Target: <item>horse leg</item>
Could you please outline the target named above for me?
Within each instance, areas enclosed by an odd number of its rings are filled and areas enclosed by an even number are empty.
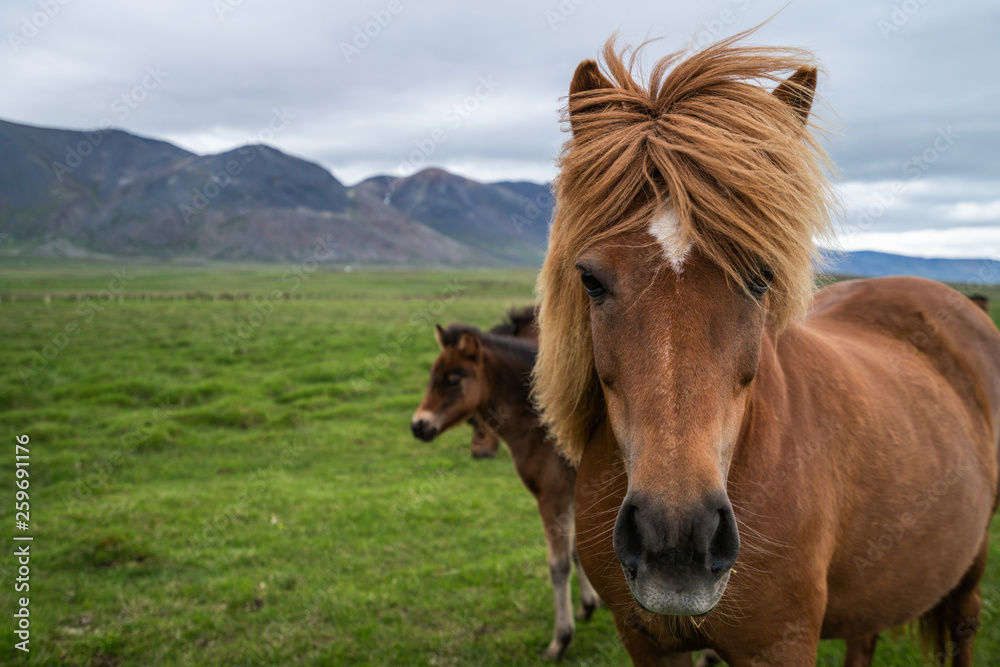
[[[950,635],[950,643],[940,642],[936,656],[940,665],[945,665],[947,656],[951,654],[953,667],[972,667],[973,644],[980,622],[981,600],[979,582],[985,570],[988,556],[988,535],[975,560],[959,584],[939,605],[931,614],[940,620],[940,630]]]
[[[581,593],[581,609],[577,614],[577,618],[584,620],[589,620],[592,616],[594,612],[601,604],[601,600],[590,582],[581,566],[575,546],[572,552],[573,560],[575,564]]]
[[[845,658],[844,667],[870,667],[875,653],[879,634],[875,633],[861,638],[847,640],[847,648]]]
[[[571,569],[572,535],[570,527],[560,522],[568,515],[567,508],[561,508],[562,503],[550,502],[543,495],[538,502],[544,528],[547,546],[547,559],[553,590],[555,605],[555,624],[552,641],[545,652],[545,658],[559,661],[572,639],[575,628],[573,617],[570,584]]]

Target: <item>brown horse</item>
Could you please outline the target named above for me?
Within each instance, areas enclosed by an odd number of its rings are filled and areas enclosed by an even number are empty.
[[[489,333],[517,337],[537,342],[536,306],[526,306],[526,307],[510,309],[504,321],[490,329]],[[470,448],[471,456],[476,459],[488,459],[495,458],[499,447],[500,441],[495,432],[484,422],[476,414],[467,421],[473,429],[473,436]]]
[[[576,502],[580,560],[613,613],[621,637],[635,664],[688,664],[678,653],[711,646],[733,667],[813,665],[821,638],[848,639],[849,664],[867,664],[881,630],[920,619],[939,664],[970,665],[980,609],[979,582],[987,558],[989,521],[997,506],[1000,429],[1000,335],[986,316],[960,293],[927,279],[895,278],[842,282],[812,295],[815,238],[828,232],[831,200],[823,151],[807,128],[817,74],[802,51],[741,47],[738,35],[686,58],[676,54],[655,64],[647,85],[637,82],[611,41],[604,50],[605,73],[592,61],[581,62],[571,82],[568,109],[571,137],[561,158],[556,215],[541,276],[540,347],[535,373],[536,398],[561,450],[579,465]]]
[[[410,424],[415,437],[427,441],[475,415],[507,443],[516,470],[521,480],[536,499],[545,534],[549,570],[555,597],[555,624],[552,641],[544,654],[551,659],[559,660],[572,639],[574,629],[570,585],[571,563],[576,557],[573,542],[573,501],[576,471],[556,450],[530,401],[530,378],[538,346],[532,341],[505,335],[484,333],[469,325],[453,324],[446,329],[437,326],[436,338],[441,350],[431,369],[430,385]],[[590,619],[600,600],[578,563],[577,570],[581,593],[581,618]]]

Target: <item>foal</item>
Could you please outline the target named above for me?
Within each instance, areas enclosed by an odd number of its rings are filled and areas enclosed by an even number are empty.
[[[491,427],[507,444],[519,477],[536,499],[546,538],[549,570],[555,597],[555,626],[552,640],[545,653],[548,659],[559,660],[571,641],[574,630],[570,587],[571,559],[575,560],[573,532],[573,500],[576,471],[555,449],[531,404],[529,381],[537,350],[534,342],[508,336],[481,332],[470,325],[453,324],[446,329],[437,326],[436,339],[442,350],[431,369],[431,381],[427,393],[412,418],[411,428],[415,437],[428,442],[450,428],[474,416]],[[601,601],[578,564],[577,570],[581,592],[582,609],[579,616],[588,620]]]
[[[538,334],[536,316],[537,306],[526,306],[512,309],[508,312],[506,321],[492,328],[489,333],[516,337],[537,342]],[[473,436],[470,449],[473,458],[478,459],[494,458],[499,448],[500,440],[494,431],[475,414],[467,421],[473,429]]]

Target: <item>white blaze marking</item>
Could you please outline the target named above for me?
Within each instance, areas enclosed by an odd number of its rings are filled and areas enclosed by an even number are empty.
[[[652,220],[647,231],[658,240],[663,250],[664,256],[676,273],[681,274],[684,262],[691,249],[692,243],[685,238],[676,214],[670,208],[665,208]]]

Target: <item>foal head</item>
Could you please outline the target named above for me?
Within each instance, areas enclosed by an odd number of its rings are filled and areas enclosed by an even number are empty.
[[[430,383],[427,391],[411,420],[411,429],[415,437],[425,441],[429,441],[454,426],[470,419],[477,411],[485,395],[486,389],[482,363],[482,341],[478,331],[472,327],[461,325],[451,325],[446,329],[436,326],[435,336],[441,350],[431,369]]]
[[[536,397],[565,454],[577,461],[598,419],[608,418],[626,463],[629,487],[615,526],[613,544],[634,597],[643,608],[661,614],[698,615],[710,612],[721,599],[740,548],[738,526],[726,491],[729,469],[751,401],[765,327],[779,330],[804,310],[812,290],[813,235],[826,230],[829,191],[821,170],[822,152],[804,129],[816,81],[816,69],[803,64],[803,53],[735,47],[735,37],[680,61],[677,54],[657,63],[646,88],[635,81],[610,41],[604,50],[608,79],[591,60],[579,65],[570,88],[569,119],[573,134],[563,154],[557,188],[559,206],[539,284],[542,296],[539,361],[536,367]],[[783,70],[796,72],[770,92],[759,84]]]

